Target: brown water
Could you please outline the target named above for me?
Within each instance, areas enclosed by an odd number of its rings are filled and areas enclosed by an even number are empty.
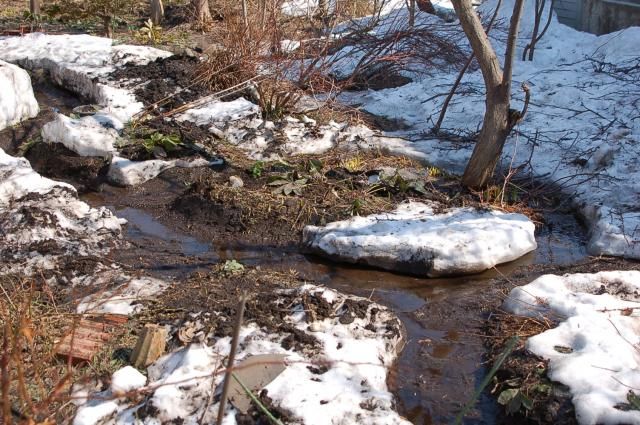
[[[577,263],[586,257],[584,235],[580,227],[570,215],[547,214],[545,227],[537,234],[538,250],[515,261],[478,275],[431,279],[400,275],[373,269],[334,263],[319,258],[302,255],[293,248],[287,249],[251,245],[218,246],[209,240],[199,240],[196,236],[182,233],[166,222],[153,217],[153,209],[110,207],[118,216],[129,220],[124,237],[134,245],[124,257],[152,259],[145,262],[125,261],[166,277],[179,277],[228,259],[234,259],[248,265],[285,271],[294,270],[304,278],[371,299],[393,309],[403,322],[407,331],[407,343],[388,382],[397,397],[400,411],[415,424],[431,424],[450,423],[481,380],[486,370],[482,362],[484,353],[480,329],[488,310],[483,305],[486,297],[495,309],[497,295],[492,292],[491,279],[508,275],[517,269],[534,264],[552,264],[563,265]],[[465,423],[494,423],[497,411],[494,400],[484,395]],[[94,205],[110,205],[117,197],[120,206],[127,190],[111,188],[106,193],[86,195],[85,200]]]
[[[433,424],[450,423],[482,378],[486,370],[482,362],[484,352],[479,331],[487,312],[499,303],[499,294],[492,288],[492,279],[533,264],[552,264],[563,265],[577,263],[586,257],[583,231],[571,216],[559,214],[546,214],[546,224],[537,234],[538,249],[516,261],[478,275],[450,278],[430,279],[407,276],[366,268],[339,264],[300,254],[294,247],[287,249],[250,245],[221,246],[180,230],[177,224],[156,217],[157,207],[166,205],[163,194],[184,191],[184,184],[161,175],[157,180],[161,189],[154,198],[130,202],[136,195],[136,189],[123,189],[108,187],[101,193],[86,194],[82,198],[93,206],[108,206],[119,216],[129,221],[124,237],[132,247],[118,251],[119,259],[129,265],[163,277],[180,278],[200,269],[205,269],[227,259],[235,259],[247,265],[284,270],[296,270],[302,277],[348,292],[367,297],[393,309],[403,322],[407,332],[407,343],[390,375],[389,384],[397,398],[400,412],[415,424]],[[42,77],[36,85],[36,95],[44,111],[18,134],[10,134],[6,139],[14,145],[38,133],[43,122],[50,121],[57,110],[67,113],[81,102],[71,94],[48,83]],[[476,408],[464,423],[495,423],[497,410],[493,399],[482,395]]]

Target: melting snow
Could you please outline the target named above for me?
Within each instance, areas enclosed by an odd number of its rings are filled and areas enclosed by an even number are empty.
[[[633,27],[610,34],[599,36],[578,31],[559,23],[555,14],[547,32],[536,47],[533,62],[521,60],[523,48],[531,39],[534,2],[525,2],[525,6],[514,68],[513,107],[517,109],[522,106],[523,94],[519,87],[524,81],[531,87],[532,97],[527,116],[508,140],[504,150],[504,165],[524,165],[524,172],[531,172],[545,182],[556,182],[582,212],[591,230],[590,253],[640,258],[640,215],[637,209],[637,202],[640,195],[640,167],[636,159],[640,154],[640,126],[637,82],[627,81],[624,73],[615,72],[616,67],[627,68],[637,60],[637,46],[640,39],[640,27]],[[470,156],[474,144],[421,136],[425,132],[429,132],[440,112],[444,98],[457,76],[457,70],[432,70],[427,76],[413,75],[414,82],[401,87],[356,93],[343,93],[341,100],[355,104],[371,113],[393,119],[402,119],[412,126],[410,130],[393,134],[404,138],[371,140],[396,153],[413,156],[454,172],[461,172]],[[448,109],[443,128],[452,131],[476,132],[484,116],[484,85],[480,70],[467,72],[459,89]],[[490,35],[499,57],[505,50],[505,33],[496,29]],[[507,22],[514,6],[512,0],[502,3],[499,17]],[[478,9],[486,16],[491,16],[497,2],[492,0],[484,2]],[[417,21],[437,24],[443,22],[436,16],[418,13]],[[394,14],[388,18],[396,25],[401,19]],[[386,25],[384,18],[380,26]]]
[[[378,214],[331,223],[324,227],[306,226],[303,233],[303,243],[313,251],[332,258],[353,263],[362,263],[386,269],[433,277],[437,276],[480,272],[502,263],[514,260],[537,248],[534,235],[535,225],[522,214],[509,214],[498,211],[484,211],[467,208],[454,208],[441,213],[436,212],[437,205],[412,202],[399,206],[394,212]]]
[[[548,376],[553,380],[567,385],[571,391],[578,421],[582,424],[640,424],[640,411],[634,410],[625,411],[617,408],[627,403],[627,394],[631,388],[640,388],[640,296],[640,271],[612,271],[593,274],[568,274],[563,276],[545,275],[527,285],[513,289],[503,307],[516,315],[560,319],[558,326],[528,339],[527,348],[532,352],[549,360]]]
[[[242,326],[237,361],[259,354],[280,353],[288,355],[286,370],[264,388],[274,404],[292,413],[291,423],[324,425],[362,423],[374,425],[410,423],[393,411],[393,399],[386,386],[386,375],[398,352],[402,339],[399,333],[400,323],[386,308],[370,302],[365,318],[356,318],[352,323],[342,324],[337,316],[321,320],[311,320],[304,314],[302,305],[284,306],[292,313],[285,319],[298,329],[319,339],[321,343],[320,352],[316,354],[284,349],[280,342],[288,335],[267,333],[252,322]],[[98,394],[98,398],[80,407],[75,421],[76,425],[97,423],[114,424],[129,423],[132,417],[138,416],[140,423],[157,423],[180,419],[186,424],[196,424],[202,416],[207,423],[214,421],[219,405],[212,393],[222,383],[222,370],[230,349],[230,337],[219,338],[212,346],[196,344],[166,355],[148,368],[148,383],[145,388],[150,394],[148,401],[135,405],[125,399],[114,399],[113,389]],[[322,297],[330,302],[334,311],[338,311],[347,299],[362,300],[356,297],[348,297],[332,290],[307,285],[294,291],[309,297]],[[139,385],[143,379],[126,368],[113,375],[119,386],[127,385],[120,378],[132,375],[135,379],[131,385]],[[228,405],[224,424],[235,423],[236,410]],[[319,363],[329,369],[323,373],[315,373],[308,366]],[[139,409],[145,410],[145,415],[135,415]],[[279,299],[276,292],[274,302]]]
[[[0,97],[0,130],[17,123],[25,119],[33,117],[37,115],[39,111],[39,107],[32,90],[31,84],[31,80],[27,72],[19,67],[0,60],[0,86],[2,89],[2,94]]]

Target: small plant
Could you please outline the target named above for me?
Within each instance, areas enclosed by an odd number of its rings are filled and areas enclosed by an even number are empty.
[[[26,10],[23,14],[23,20],[29,23],[30,27],[30,31],[32,32],[36,29],[42,29],[42,26],[45,16],[40,14],[34,13],[29,12],[31,11]]]
[[[161,133],[157,132],[151,134],[148,138],[143,141],[143,145],[148,152],[152,152],[157,146],[165,150],[165,152],[171,152],[177,149],[181,144],[180,137],[176,135],[165,135]]]
[[[150,18],[145,23],[143,27],[138,30],[138,32],[143,39],[152,44],[159,44],[162,40],[163,36],[162,31],[162,27],[154,24]]]
[[[307,186],[308,179],[300,177],[295,171],[284,175],[276,176],[271,178],[267,185],[276,187],[272,191],[273,194],[296,195],[301,196],[303,188]]]
[[[239,273],[243,272],[245,268],[244,267],[241,263],[234,259],[232,260],[228,260],[223,264],[221,269],[223,273],[232,275],[233,274]]]
[[[423,181],[419,180],[408,180],[403,177],[397,171],[394,175],[382,177],[380,181],[383,188],[401,193],[405,193],[411,190],[423,195],[427,193],[425,186]]]
[[[358,198],[353,201],[349,211],[351,216],[360,215],[365,205],[365,201],[362,199]]]
[[[533,401],[518,388],[511,388],[502,391],[498,397],[498,403],[504,406],[507,414],[512,415],[518,412],[522,408],[529,412],[533,407]]]
[[[264,169],[264,165],[265,165],[263,161],[257,161],[250,167],[249,172],[254,179],[260,178]]]
[[[345,160],[341,161],[341,166],[346,169],[350,173],[357,173],[363,171],[364,167],[364,162],[360,156],[356,154],[356,156],[349,158]]]
[[[38,143],[42,142],[42,140],[41,136],[37,135],[36,137],[30,138],[21,145],[18,149],[19,155],[21,156],[25,156],[29,151],[32,148]]]
[[[431,166],[427,169],[429,177],[436,178],[436,177],[440,177],[444,175],[443,171],[439,168],[434,166]]]
[[[614,407],[620,410],[627,411],[635,410],[633,411],[640,411],[640,396],[636,394],[633,390],[629,390],[627,394],[627,403],[620,403]]]
[[[291,84],[280,81],[262,82],[257,88],[259,105],[262,111],[263,118],[269,120],[274,120],[281,119],[298,101],[300,96],[295,87]]]
[[[310,159],[307,165],[308,171],[312,173],[316,172],[318,173],[322,170],[324,165],[323,164],[321,160],[315,159]]]

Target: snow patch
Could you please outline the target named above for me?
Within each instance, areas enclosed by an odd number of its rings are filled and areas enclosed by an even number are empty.
[[[0,87],[2,87],[2,94],[0,97],[0,130],[12,125],[16,124],[25,119],[35,117],[39,112],[39,107],[34,95],[30,77],[26,71],[12,64],[0,60]]]
[[[303,243],[312,251],[335,259],[352,263],[362,263],[385,269],[433,277],[438,276],[481,272],[496,265],[517,259],[537,247],[534,235],[535,225],[522,214],[509,214],[498,211],[485,211],[468,208],[454,208],[444,212],[437,212],[438,205],[412,202],[401,205],[393,212],[353,218],[331,223],[324,227],[306,226],[303,232]]]
[[[640,388],[640,355],[637,348],[640,343],[640,271],[610,271],[591,274],[545,275],[524,286],[513,289],[503,307],[514,314],[532,317],[560,318],[559,326],[528,339],[527,348],[533,353],[549,360],[548,378],[566,384],[571,391],[578,421],[584,425],[601,424],[640,423],[640,411],[634,410],[625,411],[615,407],[626,404],[630,388]]]
[[[212,164],[203,158],[199,158],[192,160],[181,159],[169,160],[158,160],[134,161],[114,155],[107,174],[109,181],[114,184],[124,186],[132,186],[141,184],[154,178],[164,171],[174,167],[183,168],[188,168],[205,167]]]
[[[118,136],[118,129],[122,127],[122,123],[116,118],[103,115],[99,116],[89,116],[77,119],[71,118],[61,114],[57,114],[54,120],[44,125],[41,132],[44,141],[59,143],[63,144],[65,147],[81,156],[97,156],[105,158],[109,158],[116,151],[114,144]]]
[[[326,425],[341,423],[365,423],[373,425],[410,423],[393,411],[393,398],[386,385],[387,371],[396,357],[402,340],[399,321],[386,308],[357,297],[344,295],[332,290],[311,285],[285,292],[305,297],[319,297],[329,302],[333,311],[339,311],[347,300],[367,303],[367,311],[364,318],[356,318],[346,325],[333,315],[323,320],[314,320],[301,313],[302,305],[281,305],[291,313],[284,319],[301,332],[312,335],[320,341],[319,353],[285,350],[280,343],[288,335],[267,333],[254,323],[249,323],[241,328],[237,360],[241,361],[253,355],[279,353],[288,355],[286,370],[264,388],[275,405],[292,412],[292,423]],[[197,423],[202,416],[207,423],[215,421],[219,404],[215,402],[208,402],[222,381],[222,374],[215,372],[222,370],[230,349],[230,337],[217,338],[213,345],[195,344],[164,356],[148,368],[149,381],[146,389],[151,395],[144,406],[147,414],[141,423],[163,423],[180,417],[186,423]],[[108,414],[113,414],[104,424],[127,424],[132,413],[142,407],[124,399],[110,400],[113,394],[109,389],[80,407],[74,424],[96,424]],[[235,423],[236,410],[228,404],[224,424]],[[326,372],[314,372],[308,367],[318,363],[328,368]],[[280,299],[282,292],[274,294],[274,303]]]

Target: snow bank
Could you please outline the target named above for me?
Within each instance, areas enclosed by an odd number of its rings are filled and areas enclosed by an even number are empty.
[[[0,149],[0,227],[2,228],[3,242],[0,248],[0,256],[3,260],[0,273],[14,267],[23,274],[29,274],[40,268],[50,269],[55,266],[55,257],[60,255],[82,256],[107,253],[107,247],[120,236],[122,221],[105,208],[93,208],[78,199],[76,191],[72,186],[45,178],[34,171],[27,160],[10,156]]]
[[[373,425],[410,423],[393,411],[392,397],[386,386],[386,374],[396,356],[402,340],[399,321],[386,308],[356,297],[346,296],[332,290],[308,285],[301,288],[285,291],[298,297],[293,305],[284,304],[283,292],[274,293],[273,301],[289,312],[284,320],[304,334],[311,335],[320,341],[318,352],[283,348],[282,341],[288,335],[268,333],[253,323],[248,323],[241,328],[237,362],[255,355],[280,353],[288,356],[286,370],[264,388],[273,404],[292,413],[291,423],[322,425],[364,423]],[[212,392],[217,393],[222,381],[222,374],[215,372],[222,369],[230,348],[230,337],[216,339],[212,345],[196,344],[164,356],[148,368],[148,384],[143,389],[150,394],[148,400],[139,404],[123,398],[115,399],[112,390],[97,394],[95,399],[80,406],[74,424],[125,424],[135,417],[142,423],[163,423],[178,419],[186,423],[197,423],[202,417],[207,424],[215,420],[219,405]],[[305,312],[303,297],[307,299],[322,299],[336,314],[322,320],[309,317]],[[343,323],[338,316],[347,301],[367,303],[365,314],[349,323]],[[224,423],[235,423],[236,410],[228,404]],[[128,370],[116,372],[116,380],[133,372]],[[142,382],[138,376],[135,383]]]
[[[438,276],[480,272],[499,264],[514,260],[535,249],[534,224],[526,217],[520,214],[508,214],[497,211],[485,211],[468,208],[455,208],[441,213],[436,211],[441,207],[436,204],[426,204],[414,202],[401,205],[393,212],[354,218],[329,224],[324,227],[306,226],[303,232],[303,242],[311,251],[335,259],[352,263],[360,263],[391,270],[433,277]]]
[[[71,118],[61,114],[57,114],[54,120],[44,125],[41,132],[44,141],[59,143],[63,144],[65,147],[81,156],[97,156],[107,158],[111,157],[116,150],[114,144],[118,136],[118,130],[122,128],[122,124],[117,118],[103,115],[99,116],[89,116],[77,119]]]
[[[125,45],[113,45],[113,40],[89,35],[45,35],[38,32],[19,37],[0,37],[0,59],[17,64],[28,69],[46,69],[56,83],[80,95],[87,97],[93,102],[105,107],[105,112],[111,113],[124,122],[128,121],[132,116],[143,108],[142,103],[138,102],[130,90],[118,87],[116,82],[108,82],[105,77],[117,68],[129,63],[144,64],[156,59],[171,56],[171,53],[150,47]]]
[[[139,299],[151,296],[165,288],[167,282],[143,276],[130,276],[117,265],[106,265],[98,258],[103,258],[120,243],[122,227],[127,221],[118,218],[106,208],[93,208],[78,199],[76,190],[70,185],[43,177],[33,170],[25,158],[12,157],[0,149],[0,228],[2,233],[0,274],[36,275],[43,276],[52,284],[60,283],[67,287],[84,288],[94,294],[83,299],[78,307],[79,312],[107,312],[117,314],[131,314],[140,308]],[[87,261],[87,266],[68,266],[64,264]]]
[[[107,174],[109,181],[114,184],[122,186],[132,186],[141,184],[154,178],[164,171],[174,167],[183,168],[207,167],[212,163],[202,158],[191,160],[180,159],[170,160],[158,160],[134,161],[114,155]]]
[[[561,318],[557,327],[530,338],[527,342],[527,348],[532,352],[549,360],[548,376],[553,380],[563,383],[570,388],[579,424],[640,424],[640,410],[623,410],[630,388],[640,388],[640,355],[637,348],[640,344],[640,315],[638,311],[640,299],[640,271],[611,271],[594,274],[568,274],[563,276],[545,275],[527,285],[513,289],[504,304],[504,308],[517,315],[536,317]]]
[[[556,183],[567,197],[571,198],[591,229],[589,248],[591,253],[640,258],[640,215],[637,209],[637,201],[640,197],[640,165],[636,159],[640,156],[640,105],[638,101],[640,72],[631,75],[634,71],[616,72],[616,67],[630,71],[636,63],[640,26],[601,36],[580,32],[559,23],[555,15],[547,32],[536,47],[533,61],[521,61],[523,48],[529,42],[533,25],[533,2],[526,2],[515,61],[512,108],[520,109],[524,95],[519,85],[525,81],[531,89],[532,98],[526,118],[508,140],[504,150],[503,165],[523,166],[523,173],[531,173],[543,181]],[[356,93],[345,93],[339,98],[373,114],[392,119],[402,119],[412,127],[408,130],[391,134],[406,137],[393,139],[377,138],[370,141],[394,152],[411,156],[456,173],[462,171],[473,150],[473,143],[452,142],[434,137],[421,137],[421,133],[429,133],[440,112],[444,96],[457,77],[457,70],[432,69],[428,76],[413,75],[413,82],[402,87]],[[443,129],[456,133],[476,133],[484,115],[484,84],[480,70],[467,72],[459,89],[448,109]],[[499,57],[503,56],[505,33],[496,27],[490,34]],[[502,2],[500,17],[508,19],[513,9],[513,0]],[[497,0],[483,2],[479,9],[486,17],[491,15]]]
[[[25,119],[35,117],[39,111],[39,106],[34,96],[31,84],[31,80],[27,72],[16,66],[0,60],[0,87],[2,87],[2,94],[0,97],[0,130],[17,123]]]

